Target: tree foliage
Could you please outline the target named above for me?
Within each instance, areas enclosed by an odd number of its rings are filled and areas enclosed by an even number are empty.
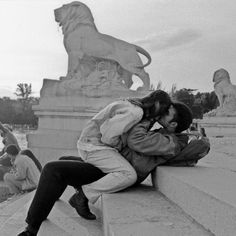
[[[24,100],[29,100],[30,98],[31,93],[32,95],[32,85],[30,84],[24,83],[20,83],[18,84],[17,85],[17,86],[15,94],[18,98]]]
[[[214,91],[210,92],[201,93],[199,92],[195,95],[192,93],[196,90],[183,88],[184,89],[176,90],[171,94],[174,99],[182,102],[189,106],[193,113],[194,118],[202,118],[204,113],[206,113],[214,109],[219,105],[217,97]]]
[[[189,106],[193,113],[193,117],[199,119],[203,118],[203,114],[204,114],[216,108],[219,104],[217,97],[214,91],[210,92],[203,92],[205,93],[198,92],[195,94],[196,89],[184,88],[178,90],[176,84],[173,84],[170,91],[167,91],[171,98],[174,100],[182,102]],[[162,85],[161,81],[160,80],[156,86],[152,84],[151,83],[150,90],[154,91],[158,89],[165,90]]]
[[[35,126],[37,125],[37,118],[34,114],[33,110],[32,109],[32,105],[37,104],[38,104],[39,100],[39,98],[31,97],[32,92],[32,88],[31,84],[21,83],[17,85],[16,91],[15,93],[18,98],[16,99],[12,99],[8,97],[6,97],[0,98],[0,120],[2,123],[21,124],[25,124]]]

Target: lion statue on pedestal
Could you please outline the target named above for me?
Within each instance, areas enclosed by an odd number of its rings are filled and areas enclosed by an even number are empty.
[[[223,69],[218,69],[220,70],[215,71],[213,77],[214,87],[214,91],[219,101],[219,106],[215,109],[212,110],[205,114],[203,115],[206,117],[211,117],[215,116],[222,117],[231,117],[236,116],[236,86],[231,83],[229,74],[227,70]]]
[[[91,66],[90,66],[83,62],[84,58],[101,59],[113,61],[117,64],[117,73],[123,81],[127,88],[131,87],[133,83],[132,78],[133,74],[137,75],[143,82],[143,86],[140,90],[149,90],[150,86],[150,79],[148,73],[145,72],[144,67],[148,66],[151,62],[151,57],[147,51],[138,46],[113,37],[108,35],[99,33],[95,25],[93,16],[89,8],[84,4],[78,1],[66,4],[59,8],[54,10],[55,20],[62,28],[64,36],[64,45],[68,55],[68,69],[66,79],[85,79],[91,72]],[[143,65],[142,61],[138,53],[140,53],[147,57],[147,63]]]
[[[231,83],[229,73],[224,69],[220,69],[216,71],[215,70],[213,77],[214,86],[214,90],[216,94],[220,104],[219,108],[223,108],[226,106],[230,106],[228,105],[235,107],[235,111],[236,109],[236,86]]]

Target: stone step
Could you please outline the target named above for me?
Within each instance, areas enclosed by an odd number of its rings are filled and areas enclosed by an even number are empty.
[[[172,203],[159,192],[152,187],[147,185],[142,185],[140,186],[131,188],[115,194],[106,194],[102,196],[103,226],[104,232],[104,236],[141,236],[145,235],[150,236],[209,236],[212,234],[204,229],[201,225],[197,224],[193,219],[188,216],[178,207]]]
[[[236,220],[236,172],[207,165],[202,162],[202,163],[195,167],[158,167],[153,178],[155,183],[158,187],[158,190],[162,193],[169,199],[180,207],[185,212],[205,228],[207,229],[217,236],[231,236],[235,235],[236,229],[235,218]]]
[[[5,181],[0,181],[0,203],[6,200],[6,199],[9,194],[9,190],[7,186],[4,182]]]
[[[16,196],[9,199],[1,203],[0,204],[0,232],[1,234],[1,229],[4,225],[5,222],[11,217],[19,210],[20,210],[22,206],[23,206],[28,202],[29,202],[32,197],[33,192],[31,193],[29,193],[21,195]]]
[[[86,236],[102,236],[102,231],[101,216],[95,221],[88,221],[78,216],[75,210],[69,205],[67,201],[74,192],[73,188],[67,188],[60,200],[56,202],[51,212],[48,217],[48,220],[44,221],[40,228],[38,235],[41,236],[50,236],[54,235],[61,236],[77,235]],[[0,229],[0,236],[11,236],[16,235],[24,229],[25,225],[24,221],[26,217],[27,213],[31,200],[29,199],[27,203],[23,204],[17,201],[14,203],[18,203],[18,208],[13,215],[6,220],[3,225]],[[27,196],[32,199],[34,192]],[[100,211],[93,209],[97,215]],[[12,205],[7,208],[11,209]]]

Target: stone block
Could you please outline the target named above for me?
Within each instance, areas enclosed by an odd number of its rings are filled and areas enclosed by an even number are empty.
[[[205,228],[211,231],[214,235],[221,236],[230,236],[235,235],[236,229],[235,218],[236,220],[236,173],[228,170],[210,167],[202,164],[195,167],[158,167],[154,177],[155,183],[158,187],[158,190],[162,193],[169,199],[175,203],[200,224]]]
[[[60,157],[65,156],[78,156],[78,150],[76,149],[61,149],[55,148],[55,149],[48,147],[43,147],[45,148],[39,147],[32,147],[31,149],[35,155],[39,160],[43,167],[47,162],[52,161],[54,161],[59,159]]]
[[[49,133],[42,133],[28,134],[27,138],[28,142],[28,145],[31,147],[36,147],[40,148],[40,147],[44,148],[48,147],[47,148],[51,147],[53,149],[57,148],[60,149],[76,149],[77,141],[79,137],[80,134],[75,132],[69,132],[71,133],[60,131],[57,132]]]

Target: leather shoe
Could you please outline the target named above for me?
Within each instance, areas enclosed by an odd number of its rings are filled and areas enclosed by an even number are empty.
[[[74,208],[75,208],[78,214],[82,217],[88,220],[95,220],[96,218],[96,216],[92,213],[91,212],[88,205],[88,200],[86,196],[84,194],[81,188],[79,191],[80,192],[75,193],[69,200],[69,204]]]

